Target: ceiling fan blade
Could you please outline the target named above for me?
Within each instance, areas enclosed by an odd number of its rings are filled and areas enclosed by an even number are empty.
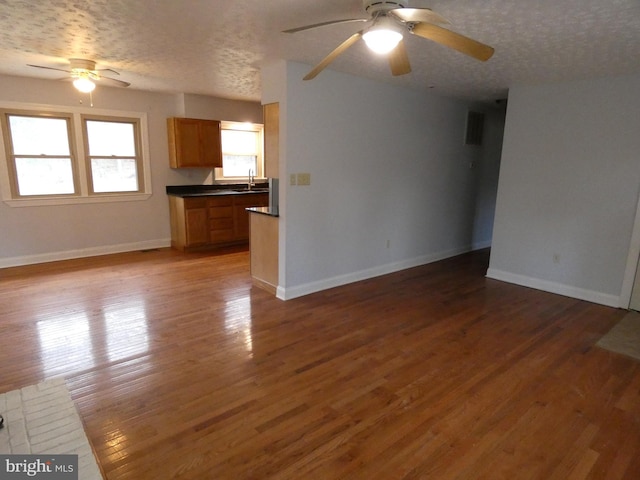
[[[328,65],[357,41],[362,35],[362,31],[361,31],[354,34],[346,40],[330,53],[315,67],[302,79],[304,80],[310,80],[314,78]]]
[[[115,79],[108,77],[100,76],[99,81],[101,82],[113,84],[113,85],[122,87],[126,87],[130,86],[130,83],[121,80]]]
[[[494,48],[462,35],[435,25],[427,23],[419,23],[410,28],[410,32],[419,36],[436,42],[451,48],[482,61],[488,60],[494,54]]]
[[[370,21],[367,19],[343,19],[341,20],[336,20],[323,22],[304,26],[291,29],[285,30],[281,33],[294,33],[315,28],[331,25],[338,24],[356,22],[363,22]]]
[[[405,22],[422,22],[436,24],[451,24],[448,20],[442,16],[428,8],[395,8],[388,12]]]
[[[407,74],[411,72],[411,68],[408,56],[405,45],[402,39],[397,46],[389,53],[389,62],[392,73],[392,75],[397,76],[403,75]]]
[[[43,66],[37,65],[27,64],[27,66],[44,69],[59,71],[69,73],[71,73],[71,71],[58,68]]]
[[[110,68],[105,68],[103,69],[97,69],[94,71],[99,72],[109,72],[116,75],[120,75],[120,73]]]

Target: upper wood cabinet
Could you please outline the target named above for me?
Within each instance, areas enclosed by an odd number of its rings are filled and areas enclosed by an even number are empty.
[[[271,178],[279,178],[279,103],[271,103],[263,106],[264,138],[264,149],[265,171],[265,176]]]
[[[220,121],[174,117],[167,119],[170,167],[175,168],[207,168],[222,167],[222,158],[220,128]]]

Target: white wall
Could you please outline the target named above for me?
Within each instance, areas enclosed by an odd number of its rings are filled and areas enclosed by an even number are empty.
[[[286,70],[286,97],[280,98],[281,124],[280,168],[281,188],[281,273],[279,295],[283,298],[290,298],[326,288],[454,255],[471,249],[474,220],[474,201],[477,169],[468,168],[470,163],[480,158],[481,150],[462,145],[468,104],[425,93],[399,88],[327,70],[308,83],[301,80],[309,67],[284,61],[279,67]],[[311,173],[311,186],[288,186],[291,173]],[[275,79],[282,84],[282,71],[272,67],[264,73],[263,84],[271,92],[269,85]]]
[[[510,92],[501,165],[489,276],[508,281],[609,305],[618,306],[631,239],[640,185],[640,94],[640,76],[634,76],[547,85],[510,88]]]
[[[256,102],[233,100],[194,94],[182,94],[184,105],[184,117],[217,120],[221,120],[238,122],[263,123],[263,114],[261,104]]]
[[[12,207],[0,201],[0,267],[99,254],[170,245],[170,235],[168,203],[165,185],[199,184],[210,174],[210,170],[181,171],[169,169],[166,127],[166,117],[180,115],[186,104],[188,113],[196,113],[223,120],[244,119],[247,111],[258,112],[261,118],[260,103],[238,102],[238,111],[234,114],[234,101],[215,99],[210,97],[173,95],[118,88],[98,87],[93,94],[94,108],[101,109],[146,112],[148,121],[152,187],[153,195],[146,201],[28,207]],[[77,106],[82,99],[84,107],[89,105],[88,96],[78,94],[68,82],[50,81],[0,75],[0,101],[69,106]],[[224,118],[217,115],[229,115],[235,118]]]

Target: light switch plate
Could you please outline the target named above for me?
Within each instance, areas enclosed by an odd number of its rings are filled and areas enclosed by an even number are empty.
[[[297,184],[307,186],[305,185],[310,185],[310,174],[308,173],[298,173],[297,176]]]

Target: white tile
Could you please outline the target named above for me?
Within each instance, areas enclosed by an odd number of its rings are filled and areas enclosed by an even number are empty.
[[[80,478],[88,480],[102,479],[95,457],[86,437],[82,423],[74,404],[68,393],[64,379],[58,378],[39,384],[0,394],[0,405],[5,421],[5,427],[0,432],[0,453],[27,454],[78,454],[81,467]]]
[[[22,404],[22,399],[19,390],[15,390],[7,393],[6,396],[6,412],[17,408],[21,408]]]

